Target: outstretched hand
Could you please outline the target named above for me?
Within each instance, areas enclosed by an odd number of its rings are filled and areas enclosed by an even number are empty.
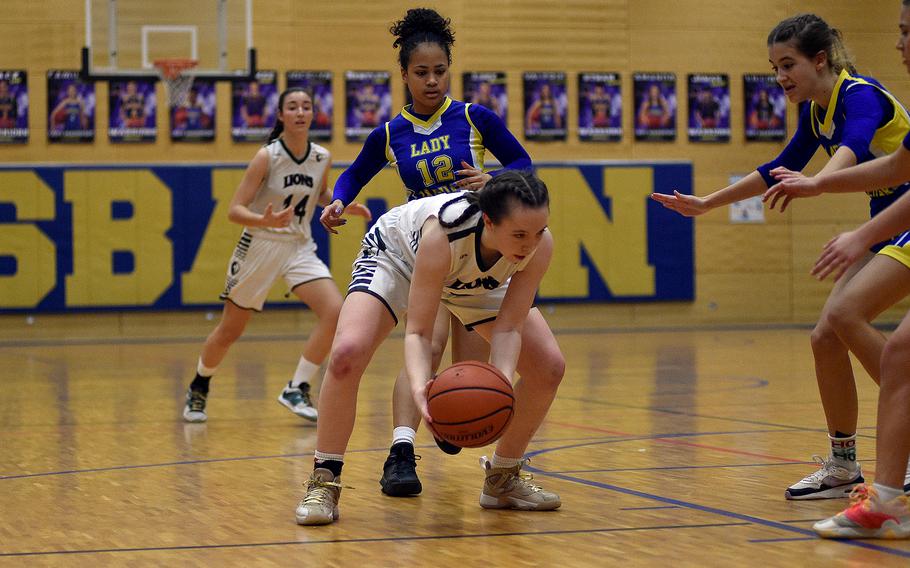
[[[710,210],[706,203],[705,199],[700,197],[682,194],[674,189],[673,195],[669,195],[660,193],[652,193],[650,197],[665,207],[683,215],[688,217],[692,217],[703,214]]]
[[[833,273],[835,282],[844,274],[849,267],[866,253],[868,246],[855,230],[842,233],[832,238],[825,246],[822,253],[810,273],[821,281],[829,275]]]
[[[801,172],[796,172],[783,167],[777,167],[769,172],[779,182],[767,190],[762,197],[763,202],[769,202],[769,208],[774,209],[779,200],[783,198],[780,207],[780,212],[784,212],[793,199],[815,196],[822,193],[818,188],[817,178],[804,176]]]
[[[270,201],[265,208],[262,214],[262,226],[274,228],[283,228],[288,226],[293,215],[293,207],[289,206],[277,213],[273,213],[273,206]]]

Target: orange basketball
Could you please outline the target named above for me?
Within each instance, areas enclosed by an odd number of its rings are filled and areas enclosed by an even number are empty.
[[[438,374],[427,386],[428,411],[433,421],[430,427],[437,437],[460,447],[481,447],[492,443],[502,435],[510,422],[514,411],[514,396],[511,382],[495,367],[479,361],[463,361],[455,364]]]

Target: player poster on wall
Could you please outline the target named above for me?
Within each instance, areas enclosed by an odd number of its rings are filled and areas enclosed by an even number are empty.
[[[232,140],[237,141],[264,142],[273,127],[275,120],[279,95],[277,87],[277,71],[257,71],[255,80],[235,80],[231,81],[232,91]]]
[[[332,136],[333,109],[334,103],[332,88],[332,73],[328,71],[287,71],[286,76],[286,83],[288,88],[295,87],[302,87],[311,94],[313,105],[313,119],[310,129],[310,139],[316,141],[330,141]]]
[[[786,120],[786,109],[787,101],[782,87],[778,84],[774,75],[766,74],[748,74],[743,76],[744,88],[745,130],[747,141],[784,141],[787,133]]]
[[[731,130],[730,123],[730,110],[729,77],[725,74],[703,74],[688,74],[688,139],[692,142],[729,142]]]
[[[130,78],[109,82],[108,90],[109,94],[109,128],[108,133],[111,142],[153,142],[157,136],[156,119],[156,112],[157,108],[155,90],[155,83],[152,79],[140,78]]]
[[[345,71],[346,110],[345,125],[345,136],[348,141],[363,141],[374,128],[390,119],[392,105],[391,100],[390,77],[389,72],[379,71]]]
[[[28,102],[27,73],[23,70],[0,70],[0,143],[24,143],[28,141]]]
[[[622,137],[622,115],[621,78],[618,73],[579,73],[578,77],[579,117],[579,139],[583,141],[619,141]]]
[[[465,102],[481,105],[493,111],[503,122],[507,121],[508,100],[507,93],[506,74],[502,72],[464,72],[463,77],[463,98]]]
[[[47,74],[48,112],[48,137],[50,142],[93,142],[95,133],[95,91],[93,82],[82,82],[78,71],[58,70],[49,70]]]
[[[567,129],[567,113],[566,74],[562,72],[524,72],[523,77],[523,87],[525,135],[526,140],[547,141],[565,140]]]
[[[635,139],[639,141],[671,141],[676,139],[676,110],[677,106],[675,82],[675,73],[634,73],[633,78],[633,93],[635,104]]]
[[[213,141],[215,136],[216,94],[215,81],[201,78],[195,78],[183,104],[170,107],[171,131],[171,139],[175,141],[195,141],[206,142]]]

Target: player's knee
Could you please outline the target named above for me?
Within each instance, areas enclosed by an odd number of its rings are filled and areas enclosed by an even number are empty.
[[[905,375],[904,371],[910,364],[910,344],[907,337],[900,337],[892,336],[885,344],[882,354],[881,360],[882,380],[884,381],[886,377],[902,377]]]
[[[818,350],[832,347],[842,343],[830,321],[827,314],[822,320],[817,323],[810,336],[810,340],[813,350]]]
[[[364,353],[365,347],[354,342],[345,340],[336,341],[332,348],[328,371],[337,380],[350,380],[359,378],[359,377],[366,365]]]
[[[849,302],[837,302],[828,308],[826,317],[828,326],[841,335],[852,327],[860,324],[857,314]]]
[[[540,377],[541,385],[548,390],[557,390],[564,376],[566,365],[565,358],[558,349],[554,349],[551,353],[547,353],[545,359],[545,364],[541,366],[540,373]]]

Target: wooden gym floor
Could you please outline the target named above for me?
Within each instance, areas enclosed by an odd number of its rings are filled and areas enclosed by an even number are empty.
[[[0,566],[166,566],[438,566],[607,566],[615,562],[636,566],[907,566],[910,541],[820,541],[808,530],[814,521],[843,509],[846,500],[789,502],[782,497],[785,487],[815,469],[810,456],[827,450],[806,328],[761,328],[670,330],[618,330],[598,327],[598,308],[561,306],[546,313],[568,358],[568,371],[555,404],[529,450],[535,480],[562,495],[563,507],[554,513],[486,512],[476,504],[483,476],[477,462],[485,450],[466,450],[454,458],[440,453],[425,430],[418,433],[419,472],[425,488],[420,498],[394,499],[380,494],[378,481],[390,438],[390,390],[403,356],[400,335],[390,339],[369,368],[361,387],[358,421],[346,460],[340,522],[326,527],[297,527],[292,513],[311,468],[316,429],[279,406],[275,398],[293,370],[312,316],[298,310],[276,310],[256,316],[246,337],[236,344],[211,385],[208,424],[185,424],[179,413],[203,338],[214,324],[201,313],[0,317]],[[869,478],[873,475],[876,388],[857,365],[860,400],[860,455]]]

